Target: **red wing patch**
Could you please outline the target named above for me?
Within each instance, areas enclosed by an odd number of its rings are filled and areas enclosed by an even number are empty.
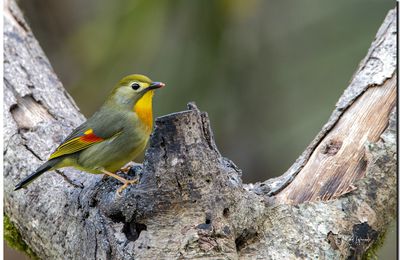
[[[90,129],[86,131],[83,136],[80,137],[80,140],[84,142],[90,143],[103,141],[104,139],[100,137],[99,137],[94,134],[92,129]]]

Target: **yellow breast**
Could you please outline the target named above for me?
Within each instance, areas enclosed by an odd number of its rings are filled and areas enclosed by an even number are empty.
[[[133,109],[139,118],[142,123],[145,130],[149,134],[151,133],[153,121],[152,108],[152,99],[154,94],[154,90],[151,90],[144,94],[142,98],[137,101]]]

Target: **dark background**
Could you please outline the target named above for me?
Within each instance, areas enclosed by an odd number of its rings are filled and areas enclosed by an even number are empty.
[[[167,87],[157,92],[154,102],[154,115],[159,116],[185,109],[187,101],[195,101],[200,109],[209,113],[217,144],[222,154],[231,159],[242,169],[244,182],[256,182],[280,175],[286,171],[319,131],[333,110],[336,102],[347,85],[358,64],[365,55],[388,10],[396,6],[391,0],[305,0],[301,1],[243,0],[203,0],[199,1],[177,0],[150,1],[140,0],[133,1],[79,0],[60,1],[48,0],[20,0],[19,4],[41,45],[48,56],[56,72],[85,115],[89,116],[100,106],[110,90],[119,79],[128,74],[141,73],[150,76],[153,80],[166,82]],[[381,250],[382,259],[395,259],[395,238],[390,245]],[[396,232],[392,229],[388,233],[394,237]]]

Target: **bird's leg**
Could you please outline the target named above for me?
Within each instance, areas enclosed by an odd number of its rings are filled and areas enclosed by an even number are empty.
[[[120,169],[120,171],[124,173],[125,174],[127,174],[131,168],[131,165],[127,165],[129,166],[125,166]]]
[[[128,180],[122,177],[121,177],[114,173],[109,172],[103,169],[102,172],[107,175],[113,177],[123,183],[123,184],[117,191],[118,195],[119,194],[130,185],[138,183],[138,179],[136,178],[132,180]]]
[[[129,174],[133,167],[135,167],[136,164],[137,166],[137,164],[133,162],[130,162],[128,163],[118,170],[118,171],[129,175]]]

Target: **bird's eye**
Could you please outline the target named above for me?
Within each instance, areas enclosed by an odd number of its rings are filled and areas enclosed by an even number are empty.
[[[139,84],[135,82],[136,83],[134,83],[131,85],[132,89],[136,90],[140,88],[140,85]]]

